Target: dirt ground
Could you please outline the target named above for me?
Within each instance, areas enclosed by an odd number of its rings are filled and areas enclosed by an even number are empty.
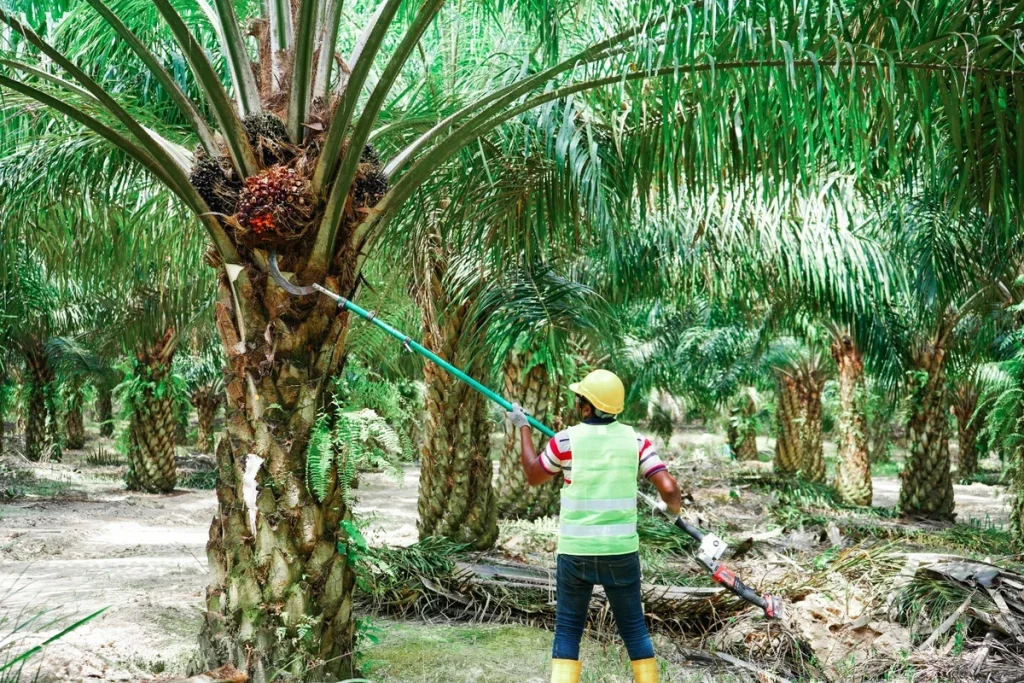
[[[194,648],[206,578],[205,542],[216,504],[212,490],[185,490],[161,496],[126,493],[119,468],[87,466],[79,454],[69,454],[64,463],[34,467],[35,476],[52,487],[0,505],[0,593],[5,611],[53,609],[70,619],[107,606],[103,616],[48,648],[39,659],[42,681],[147,681],[185,672]],[[531,628],[447,626],[448,649],[438,649],[439,627],[375,620],[380,642],[363,652],[364,667],[373,681],[542,681],[551,634]],[[402,483],[377,473],[360,477],[357,512],[368,519],[370,542],[405,545],[415,541],[417,467],[405,467]],[[1005,520],[1004,491],[999,487],[976,484],[955,488],[960,519]],[[620,648],[589,644],[586,681],[631,681]],[[688,670],[677,663],[664,662],[666,681],[744,680]],[[875,479],[875,505],[893,506],[899,488],[895,476]],[[717,437],[685,435],[687,450],[707,446],[706,458],[717,456]],[[528,648],[525,660],[518,646]]]

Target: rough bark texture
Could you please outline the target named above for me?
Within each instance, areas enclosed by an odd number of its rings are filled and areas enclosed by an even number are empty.
[[[794,378],[787,374],[777,372],[777,405],[776,409],[777,429],[774,464],[775,471],[783,475],[794,475],[800,470],[803,460],[802,449],[803,445],[802,430],[805,417],[801,394]]]
[[[176,409],[173,396],[168,385],[173,351],[169,351],[165,346],[171,342],[171,332],[162,341],[138,356],[133,371],[137,377],[150,385],[138,395],[129,397],[132,407],[129,421],[127,489],[152,493],[165,493],[173,490],[177,482],[177,473],[175,459],[175,447]]]
[[[174,405],[175,422],[173,435],[175,444],[180,445],[186,445],[188,441],[188,429],[190,414],[191,411],[187,403],[179,402]]]
[[[113,411],[112,388],[104,384],[97,388],[98,395],[96,401],[97,419],[99,423],[99,434],[104,437],[110,438],[114,432],[114,420]]]
[[[441,536],[482,549],[491,548],[498,536],[496,498],[492,484],[493,469],[489,455],[491,425],[487,413],[488,403],[478,392],[428,361],[424,367],[426,420],[421,449],[421,475],[418,500],[418,529],[420,537]],[[425,319],[425,346],[442,358],[475,376],[480,374],[480,355],[465,354],[466,339],[472,336],[469,303],[445,307],[447,299],[442,287],[443,265],[435,262],[428,272],[426,285],[419,294]]]
[[[55,379],[53,370],[48,361],[43,344],[39,343],[26,354],[27,378],[27,404],[25,410],[25,439],[26,457],[32,461],[59,461],[61,457],[61,447],[59,429],[56,420],[55,395]]]
[[[756,410],[756,406],[752,398],[747,396],[743,398],[742,406],[733,410],[727,430],[728,443],[735,457],[740,461],[756,461],[758,454],[756,439],[756,426],[753,421]]]
[[[978,471],[978,436],[983,423],[980,415],[976,415],[978,403],[980,397],[976,387],[969,383],[964,383],[956,392],[953,409],[957,421],[958,435],[958,480],[967,484]]]
[[[7,401],[6,378],[0,373],[0,456],[3,452],[4,440],[6,433],[6,419],[9,407]]]
[[[222,268],[220,272],[216,321],[229,364],[225,371],[226,415],[225,433],[216,448],[218,513],[212,521],[207,549],[210,575],[197,671],[228,663],[248,673],[251,683],[268,683],[275,674],[286,680],[333,681],[352,677],[354,632],[352,593],[355,575],[346,551],[349,540],[342,523],[351,517],[336,480],[321,503],[306,486],[306,453],[310,430],[323,403],[326,381],[340,370],[349,316],[324,297],[291,298],[255,267],[248,266],[234,279],[235,296]],[[333,290],[352,294],[355,274],[329,276],[322,281]],[[247,464],[255,485],[255,504],[247,507],[243,493]],[[354,262],[352,251],[343,247],[339,263]],[[281,267],[285,272],[296,265],[286,258]]]
[[[804,424],[801,432],[802,444],[801,448],[802,454],[801,475],[808,481],[815,483],[824,483],[826,478],[825,462],[823,453],[822,420],[822,394],[824,382],[815,376],[801,381],[798,385],[804,412]]]
[[[1011,530],[1018,548],[1024,548],[1024,449],[1018,447],[1011,455],[1011,464],[1009,470],[1010,477],[1009,490],[1012,494],[1010,506],[1010,514]]]
[[[909,451],[905,467],[901,475],[901,488],[899,498],[899,509],[903,514],[942,519],[952,519],[954,504],[947,431],[947,400],[945,374],[945,353],[943,348],[930,347],[918,351],[914,359],[916,371],[913,376],[911,398],[909,402],[908,441]]]
[[[851,505],[870,505],[873,493],[867,437],[866,417],[864,403],[866,394],[863,359],[861,353],[848,335],[833,340],[831,350],[838,369],[838,377],[840,410],[837,427],[838,460],[835,486],[840,500]]]
[[[891,442],[895,439],[887,416],[876,416],[867,426],[869,458],[871,463],[884,463],[891,461]]]
[[[76,450],[81,449],[85,446],[86,438],[83,415],[83,393],[80,381],[73,380],[67,394],[65,413],[65,444],[67,448]]]
[[[504,426],[505,433],[500,459],[497,489],[498,514],[503,518],[531,519],[557,514],[561,487],[563,482],[561,474],[541,486],[529,486],[521,465],[520,434],[507,419]],[[565,398],[557,383],[543,364],[534,365],[527,373],[523,372],[530,362],[529,355],[512,352],[504,367],[505,395],[516,397],[525,411],[556,430],[560,429],[567,406]],[[547,437],[533,429],[535,446],[538,454],[547,444]]]
[[[197,410],[198,418],[198,426],[196,446],[199,451],[205,453],[213,453],[214,445],[214,422],[218,410],[222,402],[222,394],[218,391],[205,388],[195,389],[190,400]]]

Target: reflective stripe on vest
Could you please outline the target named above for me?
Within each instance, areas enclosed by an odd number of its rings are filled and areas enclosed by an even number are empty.
[[[584,525],[571,525],[563,523],[560,528],[560,532],[565,536],[584,537],[623,536],[636,533],[636,523],[632,523],[611,525],[596,525],[592,526]]]
[[[632,505],[636,504],[636,498],[615,498],[613,499],[596,499],[592,500],[578,499],[566,499],[561,502],[561,511],[597,511],[627,509]]]
[[[636,434],[631,427],[614,422],[607,425],[577,425],[568,429],[572,459],[572,482],[562,488],[558,552],[575,555],[614,555],[638,551],[639,542],[636,530],[637,511],[636,502],[637,478],[639,465]]]

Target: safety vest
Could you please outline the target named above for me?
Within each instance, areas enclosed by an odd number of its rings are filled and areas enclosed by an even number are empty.
[[[558,553],[574,555],[615,555],[636,552],[640,546],[637,531],[637,502],[638,451],[636,434],[630,426],[614,422],[606,425],[578,425],[568,428],[572,455],[571,483],[562,488]]]

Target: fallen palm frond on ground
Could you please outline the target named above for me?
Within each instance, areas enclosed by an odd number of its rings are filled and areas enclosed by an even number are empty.
[[[360,571],[359,583],[364,607],[377,612],[428,619],[443,617],[448,619],[494,623],[520,623],[544,626],[553,625],[555,580],[553,570],[464,552],[465,548],[435,539],[428,539],[403,549],[374,549]],[[690,633],[702,631],[715,621],[743,609],[743,604],[717,587],[667,586],[647,584],[644,589],[644,599],[650,619],[675,632]],[[602,591],[595,590],[593,628],[598,629],[611,622]]]

